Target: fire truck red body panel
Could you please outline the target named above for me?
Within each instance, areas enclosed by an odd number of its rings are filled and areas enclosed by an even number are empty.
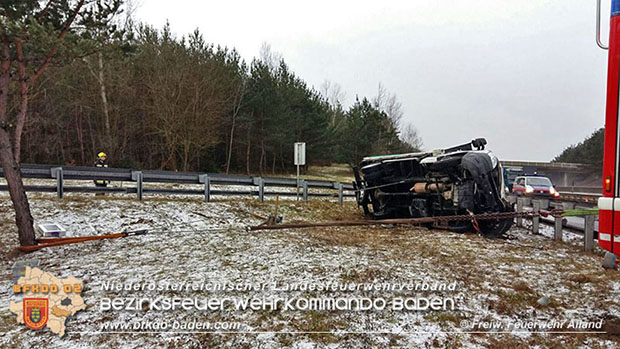
[[[608,57],[607,93],[606,106],[605,129],[604,161],[603,168],[603,196],[599,200],[599,231],[598,242],[602,248],[615,254],[620,253],[620,194],[618,188],[618,114],[620,67],[620,0],[612,0],[610,26]]]

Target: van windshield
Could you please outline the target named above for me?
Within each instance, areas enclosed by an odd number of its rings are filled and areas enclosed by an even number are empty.
[[[543,186],[551,186],[551,182],[548,178],[544,177],[533,177],[531,178],[527,178],[526,180],[528,185]]]

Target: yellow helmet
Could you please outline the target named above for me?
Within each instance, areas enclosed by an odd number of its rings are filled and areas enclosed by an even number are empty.
[[[99,158],[103,157],[107,157],[106,153],[102,152],[100,152],[99,154],[98,152],[98,156]]]

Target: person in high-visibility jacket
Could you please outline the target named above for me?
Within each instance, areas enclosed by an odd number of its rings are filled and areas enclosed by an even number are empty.
[[[108,167],[107,160],[107,156],[104,152],[100,152],[96,161],[95,164],[96,167],[102,167],[106,168]],[[107,186],[110,182],[109,180],[105,180],[97,179],[99,180],[94,180],[95,185],[98,187],[107,187]]]

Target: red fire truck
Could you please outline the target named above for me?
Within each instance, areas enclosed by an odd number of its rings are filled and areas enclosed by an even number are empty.
[[[620,178],[619,173],[620,157],[620,135],[618,127],[619,117],[620,42],[620,0],[611,0],[611,11],[609,43],[607,48],[600,41],[600,0],[597,0],[597,26],[596,37],[597,43],[601,48],[608,49],[608,65],[605,128],[605,135],[603,177],[603,196],[598,200],[599,216],[599,227],[598,242],[601,247],[614,255],[608,255],[606,259],[611,258],[615,259],[615,255],[620,255]]]

